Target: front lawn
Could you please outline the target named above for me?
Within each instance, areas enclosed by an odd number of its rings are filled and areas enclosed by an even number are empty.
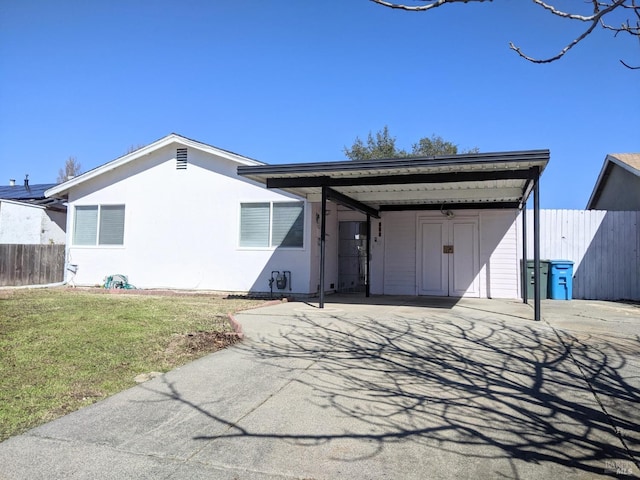
[[[154,371],[165,372],[227,345],[235,340],[226,314],[264,304],[259,300],[227,299],[218,296],[199,294],[142,295],[131,292],[114,294],[104,290],[32,289],[28,290],[0,290],[0,441],[132,386],[137,375]]]

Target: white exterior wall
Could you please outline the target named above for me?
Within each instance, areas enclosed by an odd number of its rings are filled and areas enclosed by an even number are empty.
[[[72,189],[69,200],[68,230],[69,236],[68,262],[79,266],[74,281],[77,285],[101,285],[105,276],[117,273],[127,275],[130,283],[142,288],[201,289],[244,292],[248,291],[263,292],[270,291],[268,282],[272,270],[289,270],[292,274],[292,293],[310,293],[311,207],[306,204],[304,249],[239,248],[240,202],[286,201],[292,198],[249,182],[236,175],[237,163],[192,148],[188,148],[188,166],[186,170],[176,170],[175,153],[183,145],[170,145],[117,169],[85,182]],[[125,204],[124,246],[72,246],[74,206],[98,204]]]
[[[0,201],[0,243],[13,244],[40,244],[40,232],[42,220],[42,207],[31,206],[14,202]]]
[[[41,233],[40,244],[65,244],[66,240],[66,218],[67,216],[66,212],[59,212],[45,209],[42,213]]]
[[[521,281],[519,274],[518,238],[516,221],[518,217],[518,211],[512,210],[489,210],[480,212],[480,282],[481,290],[486,298],[519,298]]]
[[[417,223],[416,212],[386,212],[381,215],[382,229],[382,238],[384,253],[382,257],[383,265],[382,269],[384,277],[383,286],[383,294],[398,295],[415,295],[417,290],[416,285],[416,227]]]
[[[335,292],[338,284],[338,223],[340,218],[338,214],[338,206],[331,202],[327,202],[326,230],[325,249],[325,292],[330,293]],[[310,292],[319,293],[320,281],[320,245],[321,223],[321,203],[317,202],[312,204],[312,213],[309,219],[311,235],[311,239]]]
[[[416,295],[418,291],[417,277],[421,272],[418,263],[417,238],[417,227],[420,219],[434,219],[439,220],[443,218],[440,212],[421,211],[417,212],[408,211],[404,212],[383,212],[381,217],[382,235],[378,236],[377,220],[372,222],[372,293],[377,294],[404,295]],[[478,281],[480,298],[520,298],[520,281],[518,265],[518,241],[516,224],[517,212],[513,210],[485,210],[481,211],[455,211],[457,217],[478,218],[478,264],[476,273]]]
[[[0,243],[11,244],[65,244],[64,218],[65,213],[48,211],[44,207],[6,200],[0,200]]]

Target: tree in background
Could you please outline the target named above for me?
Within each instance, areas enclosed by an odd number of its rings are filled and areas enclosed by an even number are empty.
[[[457,145],[449,141],[444,140],[441,136],[432,135],[430,138],[426,137],[420,139],[417,143],[412,145],[412,152],[411,156],[427,156],[450,155],[455,155],[461,153],[477,153],[480,151],[477,147],[467,150],[459,150]]]
[[[355,140],[351,148],[344,147],[344,154],[351,160],[363,160],[389,158],[418,157],[428,156],[453,155],[460,153],[478,153],[478,147],[468,150],[459,150],[457,145],[451,142],[445,140],[439,136],[423,137],[418,142],[413,144],[411,153],[396,147],[396,138],[391,136],[386,124],[383,129],[379,131],[374,136],[370,131],[365,144],[358,136]]]
[[[533,63],[548,63],[560,59],[572,48],[586,38],[598,27],[613,32],[614,36],[624,33],[640,41],[640,5],[637,0],[591,0],[568,2],[571,6],[570,10],[559,8],[560,0],[550,1],[530,0],[535,4],[550,14],[568,21],[581,22],[586,26],[582,32],[560,50],[558,54],[547,58],[536,58],[523,53],[521,48],[510,42],[509,46],[521,57]],[[396,3],[385,0],[369,0],[385,7],[416,12],[424,12],[448,4],[464,2],[483,2],[492,0],[408,0],[403,3]],[[614,13],[628,17],[618,24],[614,24]],[[632,69],[640,69],[640,66],[633,67],[621,60],[619,61],[626,67]]]
[[[388,126],[385,125],[383,129],[375,134],[375,139],[370,131],[367,138],[366,144],[357,136],[351,148],[344,147],[344,154],[351,160],[362,160],[386,158],[405,157],[409,154],[404,150],[398,150],[395,145],[396,141],[395,137],[390,136]]]
[[[125,154],[129,154],[134,152],[147,145],[142,144],[139,144],[135,145],[134,144],[130,145]]]
[[[57,180],[56,179],[57,183],[61,183],[81,174],[81,165],[75,156],[70,156],[65,163],[64,169],[59,169]]]

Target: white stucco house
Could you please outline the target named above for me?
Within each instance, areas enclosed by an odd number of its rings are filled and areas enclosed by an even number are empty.
[[[293,280],[291,293],[308,293],[310,289],[310,223],[303,219],[311,217],[310,204],[291,195],[267,190],[254,182],[237,176],[238,165],[256,165],[260,162],[177,135],[171,134],[151,144],[80,175],[47,191],[47,196],[63,198],[68,202],[67,245],[67,263],[78,267],[73,283],[77,285],[102,285],[105,276],[117,273],[129,276],[130,282],[140,288],[204,289],[232,292],[269,291],[268,281],[273,270],[289,270]],[[296,234],[283,238],[283,226],[293,227]]]
[[[172,133],[149,145],[49,189],[45,195],[68,202],[67,242],[69,263],[77,266],[76,285],[100,285],[107,274],[127,274],[131,283],[142,288],[203,289],[230,292],[270,292],[304,295],[335,291],[365,291],[372,294],[432,295],[518,298],[521,294],[520,260],[524,243],[519,215],[550,157],[547,150],[428,158],[270,165]],[[287,285],[269,280],[283,273]]]

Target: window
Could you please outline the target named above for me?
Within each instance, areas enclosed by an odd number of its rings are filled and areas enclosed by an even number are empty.
[[[272,203],[273,211],[271,245],[285,247],[303,247],[303,225],[304,223],[303,202],[284,202],[282,203]]]
[[[76,206],[74,223],[73,240],[73,245],[123,245],[124,233],[124,223],[125,205],[97,205],[95,206]]]
[[[242,203],[240,207],[240,247],[278,247],[303,248],[304,212],[304,202],[263,202],[261,203]]]

